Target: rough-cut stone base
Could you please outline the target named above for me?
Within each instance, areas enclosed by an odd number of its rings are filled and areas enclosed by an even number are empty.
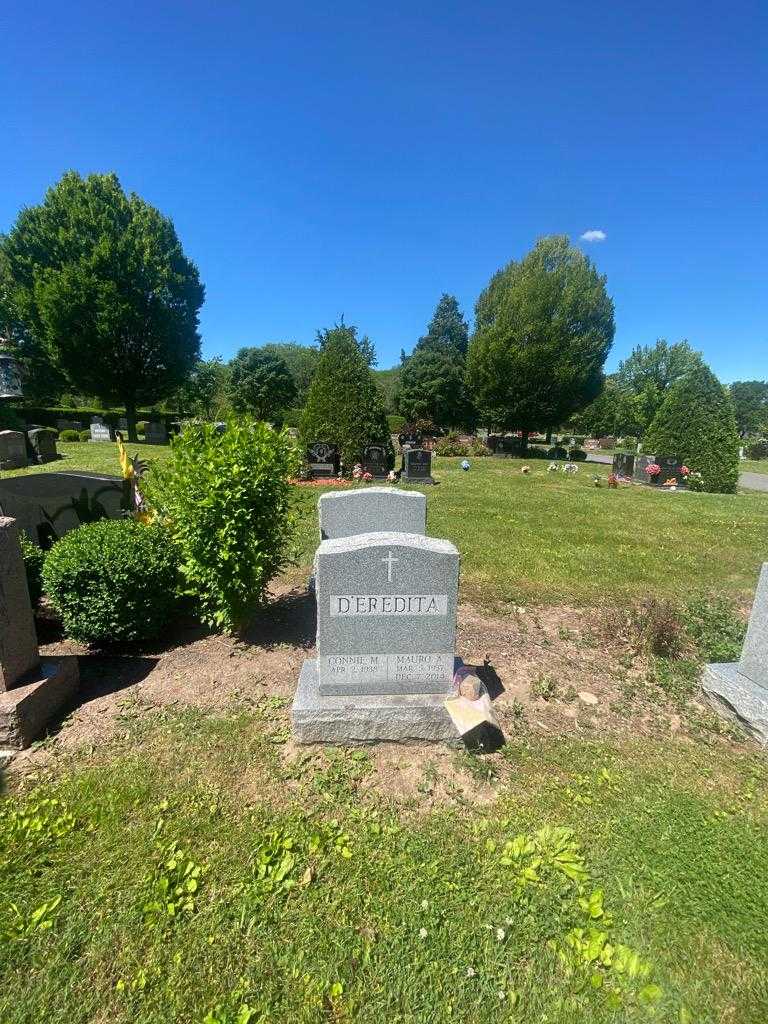
[[[68,704],[78,689],[79,677],[77,657],[62,657],[42,661],[38,669],[29,675],[26,681],[10,690],[0,692],[0,746],[22,749],[29,746],[43,731],[54,715]]]
[[[714,663],[705,666],[702,681],[702,688],[713,706],[719,713],[737,723],[764,746],[768,744],[768,690],[758,685],[740,672],[738,663]]]
[[[402,473],[400,477],[400,482],[410,484],[418,485],[422,484],[427,485],[434,485],[435,481],[433,477],[409,477]]]
[[[320,696],[317,662],[313,659],[304,661],[291,714],[294,738],[300,743],[350,744],[380,742],[439,742],[460,745],[460,737],[445,707],[446,693],[440,695]]]

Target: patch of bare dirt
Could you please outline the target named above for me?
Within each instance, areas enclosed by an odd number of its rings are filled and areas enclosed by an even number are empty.
[[[288,733],[290,705],[303,660],[313,655],[315,636],[314,600],[294,577],[275,589],[274,598],[241,640],[209,634],[193,624],[179,629],[165,649],[140,653],[94,653],[54,637],[40,647],[44,654],[76,654],[80,656],[81,688],[78,704],[42,744],[15,755],[9,770],[23,775],[49,766],[61,754],[104,744],[117,734],[126,713],[139,714],[171,706],[192,706],[214,712],[278,697],[278,712],[270,727]],[[602,610],[564,606],[516,608],[503,616],[491,616],[470,604],[460,606],[457,650],[466,663],[478,667],[490,691],[504,734],[521,733],[589,738],[686,735],[686,722],[679,709],[658,699],[647,700],[642,687],[649,666]],[[361,790],[374,789],[400,803],[493,799],[494,789],[481,770],[463,770],[455,752],[442,747],[383,744],[368,750],[374,769],[361,783]],[[283,747],[283,759],[289,760],[297,750],[290,743]]]

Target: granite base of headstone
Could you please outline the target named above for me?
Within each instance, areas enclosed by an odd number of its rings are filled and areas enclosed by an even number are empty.
[[[431,468],[432,452],[425,449],[413,448],[415,449],[404,449],[402,457],[401,481],[407,483],[434,484],[434,480],[431,474]]]
[[[292,712],[293,733],[298,742],[444,741],[457,742],[459,736],[444,703],[454,693],[456,616],[459,561],[458,551],[450,542],[412,534],[394,532],[365,534],[321,542],[315,557],[317,617],[317,658],[304,663]]]
[[[635,456],[633,475],[633,479],[637,482],[668,489],[672,486],[681,489],[686,487],[686,478],[682,472],[682,464],[678,458],[674,456],[639,454]],[[655,464],[659,466],[659,472],[654,474],[648,474],[647,467]]]
[[[768,746],[768,563],[764,563],[760,574],[740,660],[734,663],[712,663],[705,666],[702,681],[702,687],[710,702],[719,713],[735,722],[764,746]]]
[[[27,467],[28,463],[27,445],[24,433],[19,431],[5,430],[0,432],[0,470],[10,470]]]
[[[43,731],[53,717],[69,704],[78,687],[79,677],[77,657],[65,657],[40,659],[33,616],[19,540],[18,529],[13,519],[0,516],[0,747],[23,748],[29,746]]]
[[[27,436],[37,464],[44,464],[58,459],[58,455],[55,432],[45,428],[40,428],[28,431]]]

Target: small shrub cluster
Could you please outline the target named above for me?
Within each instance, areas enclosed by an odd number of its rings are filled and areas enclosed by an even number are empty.
[[[80,432],[74,429],[65,429],[60,432],[59,439],[63,442],[69,442],[67,443],[78,442],[80,439]]]
[[[465,443],[460,441],[457,435],[453,434],[441,439],[435,445],[433,449],[434,454],[443,457],[466,457],[469,453],[469,446]]]
[[[84,525],[68,533],[54,545],[45,558],[42,574],[43,588],[62,621],[66,634],[79,642],[96,645],[155,639],[173,616],[177,603],[178,559],[166,530],[157,525],[145,526],[128,519],[100,521]]]
[[[89,442],[91,438],[91,434],[90,429],[84,429],[79,432],[79,442]]]
[[[147,428],[149,424],[149,421],[142,420],[137,422],[136,429],[137,435],[144,436],[146,433]]]
[[[219,433],[214,424],[192,423],[173,441],[169,459],[154,468],[144,487],[147,499],[169,531],[179,553],[184,592],[195,600],[200,618],[213,627],[232,632],[244,626],[252,612],[263,602],[268,584],[288,561],[294,518],[290,508],[290,479],[297,475],[301,462],[300,452],[287,431],[276,432],[264,422],[230,420],[226,430]]]
[[[43,592],[42,573],[46,553],[32,541],[24,531],[20,531],[19,535],[28,588],[33,609],[38,604]]]
[[[406,423],[406,419],[402,415],[391,414],[387,416],[387,421],[389,428],[391,434],[397,434],[401,433]]]
[[[749,460],[759,460],[768,459],[768,438],[761,438],[748,443],[745,447],[745,454]]]

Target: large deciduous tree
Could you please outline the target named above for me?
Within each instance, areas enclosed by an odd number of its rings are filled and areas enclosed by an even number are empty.
[[[116,174],[93,174],[84,178],[72,170],[50,189],[41,205],[24,209],[2,244],[12,282],[8,303],[30,346],[39,345],[75,390],[95,395],[106,402],[119,402],[125,406],[129,438],[135,440],[136,409],[140,404],[153,403],[174,393],[199,359],[198,313],[205,296],[196,266],[185,256],[171,220],[135,194],[125,195]]]
[[[686,339],[670,345],[665,339],[658,339],[653,346],[636,346],[628,357],[620,362],[615,378],[618,390],[632,400],[638,422],[636,433],[643,434],[658,411],[670,386],[692,369],[703,364],[701,354],[693,349]]]
[[[768,381],[753,380],[732,382],[729,389],[735,412],[738,430],[744,436],[751,434],[764,434],[768,432]]]
[[[513,261],[496,273],[476,303],[476,329],[468,351],[467,378],[473,400],[486,420],[495,427],[521,430],[525,442],[530,431],[557,427],[597,397],[603,385],[602,368],[612,344],[615,329],[613,303],[606,291],[606,278],[599,274],[587,256],[570,245],[566,236],[551,236],[539,240],[533,250],[519,262]]]
[[[315,373],[319,357],[319,348],[297,344],[293,342],[270,342],[261,347],[262,352],[274,355],[282,359],[287,366],[293,378],[296,389],[296,405],[303,407],[306,401],[311,383]]]
[[[369,366],[372,346],[369,342],[361,347],[355,327],[341,323],[331,329],[319,332],[320,356],[300,425],[300,435],[306,446],[319,440],[339,445],[343,463],[348,469],[361,459],[365,444],[383,444],[392,456],[392,444],[382,397]]]
[[[274,353],[253,347],[244,347],[239,350],[230,365],[228,392],[232,407],[238,412],[248,412],[263,420],[275,418],[296,400],[296,385],[285,361]]]

